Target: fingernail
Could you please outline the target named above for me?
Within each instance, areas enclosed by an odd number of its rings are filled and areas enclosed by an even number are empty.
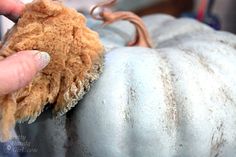
[[[16,3],[24,5],[24,3],[20,0],[15,0],[16,2]]]
[[[35,58],[37,61],[37,68],[40,70],[44,69],[49,63],[50,62],[50,58],[51,58],[49,54],[46,52],[38,52],[35,54]]]

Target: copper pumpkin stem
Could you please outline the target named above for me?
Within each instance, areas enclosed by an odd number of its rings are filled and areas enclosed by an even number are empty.
[[[105,26],[106,25],[113,23],[117,21],[124,20],[128,21],[134,24],[137,32],[135,40],[128,43],[128,46],[136,46],[147,47],[151,48],[152,46],[151,40],[149,36],[148,32],[144,23],[141,18],[132,12],[124,11],[122,11],[112,12],[109,8],[115,4],[116,2],[116,0],[108,0],[110,1],[103,2],[98,4],[91,9],[90,14],[94,19],[103,21]],[[98,16],[96,16],[94,12],[95,12],[96,9],[100,9],[99,12]]]

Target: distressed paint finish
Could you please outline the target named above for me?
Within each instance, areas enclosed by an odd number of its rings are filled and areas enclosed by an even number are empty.
[[[193,20],[183,19],[178,20],[166,15],[157,15],[144,18],[156,47],[155,49],[140,48],[136,47],[132,48],[123,47],[125,43],[134,37],[134,28],[128,23],[121,22],[117,25],[113,25],[100,29],[94,21],[89,21],[89,26],[99,31],[106,49],[109,51],[106,55],[104,72],[101,77],[94,85],[91,90],[79,104],[62,119],[66,119],[61,124],[55,123],[61,119],[53,120],[46,112],[34,123],[30,125],[20,125],[20,134],[25,135],[32,144],[38,148],[38,153],[29,154],[33,157],[42,156],[41,152],[48,156],[71,157],[79,156],[84,157],[216,157],[233,157],[236,153],[236,68],[236,36],[226,32],[217,32],[208,27]]]

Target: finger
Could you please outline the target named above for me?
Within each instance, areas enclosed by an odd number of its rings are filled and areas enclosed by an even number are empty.
[[[50,56],[46,52],[32,51],[22,51],[7,58],[0,62],[0,96],[3,95],[8,94],[17,90],[27,85],[32,80],[36,73],[46,67],[50,60]]]
[[[15,22],[21,14],[24,8],[24,3],[23,3],[19,0],[0,0],[0,14],[2,14],[6,16],[10,19]]]

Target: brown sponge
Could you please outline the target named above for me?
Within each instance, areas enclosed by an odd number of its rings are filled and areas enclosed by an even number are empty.
[[[16,120],[19,121],[29,121],[29,123],[33,122],[39,115],[47,104],[51,105],[53,109],[54,115],[59,116],[65,113],[76,105],[76,104],[89,89],[91,83],[98,78],[102,68],[103,62],[103,52],[104,50],[97,33],[92,31],[86,27],[86,20],[84,16],[76,12],[76,10],[67,8],[58,2],[50,0],[34,0],[33,2],[27,5],[21,17],[18,22],[8,33],[2,43],[2,47],[0,51],[0,58],[4,58],[22,50],[38,50],[48,52],[51,57],[51,61],[47,67],[36,76],[28,86],[12,94],[0,97],[0,134],[3,139],[8,139],[10,130],[14,125]]]

